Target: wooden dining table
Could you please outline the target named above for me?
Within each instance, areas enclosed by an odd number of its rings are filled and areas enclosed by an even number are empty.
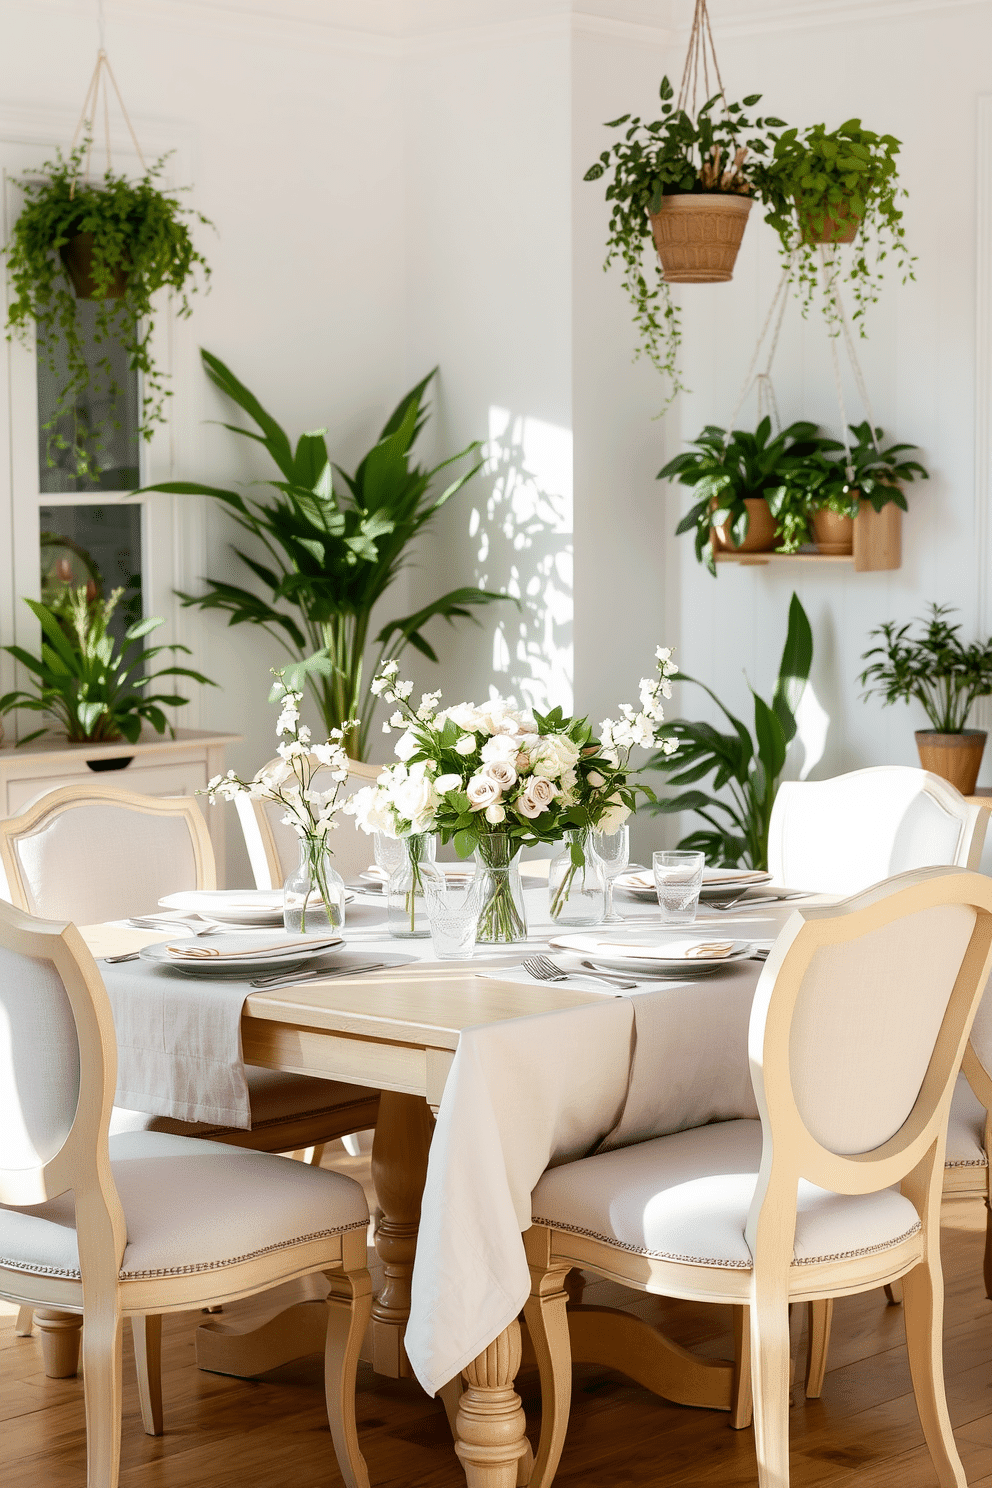
[[[435,1120],[459,1043],[465,1031],[603,1004],[602,995],[573,984],[498,980],[499,969],[466,962],[417,961],[376,972],[249,993],[240,1024],[246,1064],[365,1085],[383,1092],[370,1161],[377,1205],[374,1239],[381,1274],[364,1355],[378,1373],[396,1378],[412,1375],[404,1344],[427,1164]],[[532,1457],[524,1432],[524,1414],[513,1384],[527,1346],[516,1318],[453,1380],[440,1390],[467,1479],[472,1488],[506,1488],[529,1481]],[[579,1307],[570,1318],[574,1359],[615,1367],[670,1401],[730,1411],[733,1397],[733,1362],[694,1357],[632,1314]],[[201,1368],[249,1378],[322,1348],[327,1316],[322,1300],[301,1301],[260,1326],[240,1326],[221,1319],[206,1320],[197,1328],[197,1361]],[[105,955],[137,932],[94,926],[82,931],[95,956]],[[767,937],[786,921],[793,906],[785,903],[761,911],[760,933]],[[735,934],[757,934],[757,930],[735,924]],[[706,929],[731,922],[711,916]]]

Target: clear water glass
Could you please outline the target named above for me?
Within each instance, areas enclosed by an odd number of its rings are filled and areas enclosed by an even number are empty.
[[[611,924],[623,923],[623,918],[614,908],[613,901],[614,879],[627,868],[629,861],[629,827],[625,824],[613,833],[593,832],[593,848],[601,864],[606,882],[605,911],[602,923]]]
[[[483,898],[483,883],[477,876],[466,880],[455,879],[437,868],[423,874],[423,887],[434,952],[438,959],[462,960],[471,958],[474,953]]]
[[[705,857],[702,852],[675,850],[654,851],[652,859],[655,884],[663,924],[676,925],[691,924],[696,918]]]
[[[391,837],[380,831],[375,831],[373,838],[374,861],[383,872],[387,881],[394,871],[404,863],[406,858],[406,851],[403,839]]]

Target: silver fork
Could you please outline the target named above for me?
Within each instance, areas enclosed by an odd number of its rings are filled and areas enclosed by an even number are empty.
[[[574,974],[568,973],[542,954],[524,959],[522,964],[527,973],[538,980],[554,982],[572,980],[576,975],[580,978],[592,978],[622,989],[633,989],[637,983],[599,972],[585,971]]]
[[[135,916],[129,918],[128,925],[138,928],[145,928],[157,930],[168,930],[174,927],[178,929],[185,930],[192,936],[197,937],[218,933],[219,927],[209,924],[202,924],[198,921],[188,920],[159,918],[154,916]]]

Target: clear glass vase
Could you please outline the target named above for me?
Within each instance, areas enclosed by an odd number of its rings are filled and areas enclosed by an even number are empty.
[[[509,944],[525,941],[527,937],[527,923],[518,861],[520,848],[506,832],[492,832],[480,838],[476,852],[475,882],[481,885],[481,901],[477,937],[478,943]]]
[[[436,837],[432,834],[415,834],[400,839],[405,849],[403,859],[390,875],[387,886],[387,926],[390,934],[399,938],[425,938],[431,934],[423,885],[423,877],[432,872],[436,853]]]
[[[284,924],[287,932],[295,934],[318,934],[343,930],[345,922],[345,884],[333,865],[325,837],[301,837],[299,865],[284,884]]]
[[[552,921],[561,926],[590,926],[603,922],[606,911],[606,887],[602,864],[594,850],[591,830],[584,829],[565,832],[560,852],[552,860],[549,869],[549,907]]]

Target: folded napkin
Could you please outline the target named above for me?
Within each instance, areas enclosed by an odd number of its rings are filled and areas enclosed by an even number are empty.
[[[261,956],[272,957],[297,954],[302,950],[315,951],[329,949],[341,943],[342,936],[317,937],[310,935],[289,940],[284,939],[237,950],[224,950],[213,944],[207,945],[197,941],[193,943],[171,944],[167,947],[169,954],[181,959],[203,959],[220,960],[253,959]]]
[[[722,959],[730,955],[736,942],[732,940],[695,942],[684,940],[673,941],[649,946],[640,945],[636,943],[599,941],[595,949],[590,951],[590,955],[594,960],[597,953],[604,950],[621,951],[625,956],[636,957],[640,953],[653,960],[661,955],[671,959],[695,959],[699,960]]]

